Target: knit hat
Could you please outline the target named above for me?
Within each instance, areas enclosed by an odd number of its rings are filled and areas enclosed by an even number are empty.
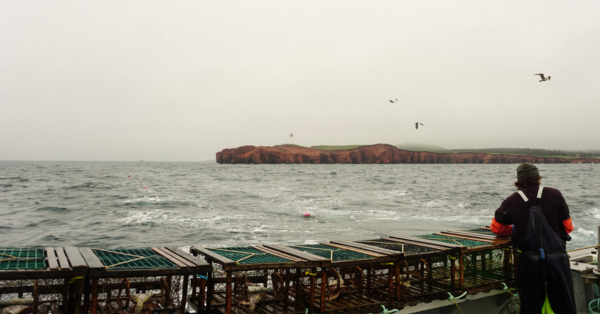
[[[519,180],[524,178],[529,177],[539,176],[539,172],[537,167],[531,163],[527,162],[520,164],[517,169],[517,179]]]

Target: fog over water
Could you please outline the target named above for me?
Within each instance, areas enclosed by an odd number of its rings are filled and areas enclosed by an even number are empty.
[[[516,164],[486,164],[306,165],[221,165],[213,163],[151,162],[0,162],[0,243],[4,246],[89,246],[101,248],[126,248],[173,245],[184,247],[193,245],[212,246],[252,245],[270,243],[295,244],[334,240],[361,240],[396,234],[417,235],[452,229],[457,230],[489,225],[493,214],[505,197],[513,193]],[[597,227],[600,216],[600,166],[596,164],[538,164],[544,185],[559,188],[568,203],[575,228],[568,249],[594,245],[597,240]],[[308,218],[303,217],[305,211],[313,215]]]

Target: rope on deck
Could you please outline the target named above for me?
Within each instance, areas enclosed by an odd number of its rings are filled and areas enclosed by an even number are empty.
[[[600,293],[598,288],[598,284],[594,284],[594,290],[596,298],[597,299],[593,299],[588,305],[588,309],[590,314],[600,314]]]
[[[448,293],[450,297],[446,300],[453,302],[456,305],[459,310],[461,314],[463,314],[463,313],[460,307],[456,301],[455,300],[455,299],[459,299],[465,296],[466,296],[467,292],[466,290],[463,294],[457,297],[454,297],[449,291]]]

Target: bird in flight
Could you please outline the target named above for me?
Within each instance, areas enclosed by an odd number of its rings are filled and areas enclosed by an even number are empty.
[[[416,129],[420,128],[419,127],[419,125],[423,126],[423,124],[418,122],[416,122],[415,125]]]
[[[551,76],[548,76],[548,78],[545,77],[543,73],[539,73],[537,74],[533,74],[535,75],[539,75],[541,78],[542,79],[538,82],[542,82],[547,81],[551,79]]]
[[[398,101],[398,99],[394,99],[396,100],[389,100],[390,103],[394,103]]]

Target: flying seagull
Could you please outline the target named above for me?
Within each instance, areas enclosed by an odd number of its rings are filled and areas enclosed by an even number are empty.
[[[423,124],[418,122],[416,122],[415,125],[416,129],[418,129],[419,125],[423,126]]]
[[[394,99],[396,100],[390,100],[389,99],[390,103],[394,103],[398,101],[398,99]]]
[[[536,74],[533,75],[539,75],[541,78],[542,79],[538,82],[542,82],[547,81],[551,79],[551,76],[547,76],[549,77],[547,78],[546,79],[543,73],[540,73]]]

